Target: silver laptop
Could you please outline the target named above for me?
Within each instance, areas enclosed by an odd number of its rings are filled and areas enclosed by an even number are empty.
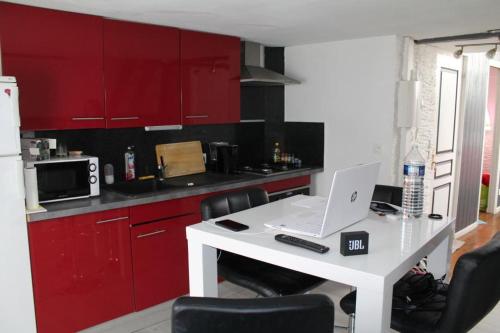
[[[365,218],[368,214],[369,208],[380,167],[380,162],[375,162],[335,171],[331,187],[330,193],[328,198],[314,196],[310,197],[306,196],[292,203],[292,205],[306,208],[300,212],[288,215],[269,221],[265,226],[292,233],[321,238],[325,237],[357,222]]]

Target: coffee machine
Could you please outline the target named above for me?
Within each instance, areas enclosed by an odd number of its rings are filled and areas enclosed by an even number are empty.
[[[230,144],[226,142],[213,142],[208,144],[209,150],[209,157],[207,163],[210,169],[213,171],[227,174],[236,173],[238,168],[238,145]]]

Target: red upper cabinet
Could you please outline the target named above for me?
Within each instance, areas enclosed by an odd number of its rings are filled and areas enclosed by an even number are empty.
[[[37,333],[64,333],[75,332],[115,318],[133,311],[132,272],[130,256],[131,250],[128,208],[101,212],[32,223],[28,225],[37,325]]]
[[[210,124],[239,122],[240,118],[240,42],[239,38],[189,31],[181,31],[181,75],[183,124]]]
[[[98,17],[5,3],[0,1],[0,37],[3,67],[3,75],[16,76],[20,90],[20,109],[22,130],[91,128],[105,127],[104,112],[104,99],[102,73],[102,18]]]
[[[180,106],[179,48],[179,29],[112,20],[104,20],[104,76],[106,95],[106,120],[108,128],[177,125],[181,125]]]

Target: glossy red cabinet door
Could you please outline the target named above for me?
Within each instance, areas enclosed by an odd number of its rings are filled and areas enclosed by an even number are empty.
[[[104,20],[104,77],[106,93],[106,117],[108,128],[177,125],[181,125],[180,106],[179,46],[179,29],[112,20]]]
[[[102,18],[98,17],[12,4],[0,2],[0,38],[2,54],[3,75],[16,76],[20,92],[20,103],[21,125],[24,130],[94,128],[104,127],[104,98],[102,74]]]
[[[181,31],[181,70],[182,102],[183,124],[209,124],[239,122],[240,118],[240,42],[239,38],[189,31]]]
[[[187,244],[185,229],[188,225],[200,222],[200,214],[191,214],[132,227],[131,236],[134,279],[135,307],[136,311],[141,310],[187,293],[189,284],[188,277]]]
[[[31,223],[29,225],[29,237],[38,333],[69,333],[93,326],[133,311],[132,275],[130,255],[130,233],[127,208],[115,210]]]

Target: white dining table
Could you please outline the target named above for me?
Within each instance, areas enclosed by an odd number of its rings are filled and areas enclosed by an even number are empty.
[[[217,248],[251,258],[352,286],[357,289],[355,333],[391,332],[390,325],[393,285],[423,257],[428,256],[428,269],[437,277],[443,276],[448,269],[454,232],[454,219],[446,218],[434,220],[423,217],[417,219],[403,220],[400,215],[379,216],[371,211],[365,219],[322,239],[303,236],[295,236],[328,246],[329,252],[322,254],[275,241],[274,236],[279,233],[286,233],[263,226],[266,222],[307,209],[294,204],[295,201],[302,200],[303,196],[299,195],[215,219],[189,226],[186,230],[189,256],[189,284],[191,296],[218,297],[217,264]],[[340,252],[340,233],[344,231],[365,231],[369,233],[369,251],[367,255],[343,256]],[[239,232],[235,232],[216,226],[213,222],[223,219],[230,219],[248,225],[249,229]]]

